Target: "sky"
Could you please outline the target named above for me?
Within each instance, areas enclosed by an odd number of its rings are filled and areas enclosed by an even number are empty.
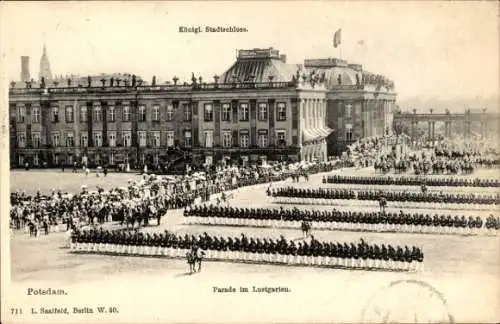
[[[38,75],[40,57],[45,42],[53,74],[78,74],[83,75],[120,72],[134,73],[150,81],[153,75],[163,81],[171,80],[175,76],[187,81],[193,72],[207,80],[229,68],[235,59],[237,49],[274,47],[287,56],[287,63],[300,64],[306,58],[340,57],[351,62],[363,64],[366,70],[385,75],[395,81],[399,99],[418,97],[443,99],[499,96],[499,6],[494,2],[441,2],[437,1],[403,2],[392,1],[382,2],[299,2],[95,2],[21,3],[0,3],[0,49],[9,80],[20,80],[20,55],[30,56],[30,70],[32,77]],[[248,28],[248,33],[178,33],[179,26],[235,26]],[[333,48],[332,40],[334,32],[342,28],[342,42],[340,48]],[[357,43],[364,40],[364,46]]]

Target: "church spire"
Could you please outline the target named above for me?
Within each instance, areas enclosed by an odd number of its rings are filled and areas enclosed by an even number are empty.
[[[45,81],[52,79],[52,75],[50,67],[50,66],[45,43],[43,47],[43,52],[40,60],[39,79],[40,81],[42,77],[46,80]]]

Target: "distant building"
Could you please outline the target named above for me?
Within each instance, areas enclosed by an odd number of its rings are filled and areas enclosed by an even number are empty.
[[[264,49],[240,50],[234,64],[226,71],[209,82],[193,75],[189,83],[174,78],[171,83],[159,85],[154,80],[149,84],[131,74],[120,74],[83,77],[72,76],[55,78],[47,82],[44,89],[37,84],[22,88],[13,85],[9,93],[9,107],[11,126],[11,166],[21,166],[26,162],[36,165],[59,165],[85,162],[90,165],[114,165],[124,163],[135,165],[147,164],[152,168],[180,163],[200,164],[225,163],[253,163],[265,160],[326,160],[329,154],[362,137],[380,135],[392,125],[389,112],[394,101],[393,84],[384,78],[363,72],[360,65],[351,65],[336,59],[306,60],[304,65],[287,64],[285,55],[272,48]]]
[[[52,79],[52,74],[48,57],[46,49],[46,47],[44,44],[43,51],[40,61],[39,78],[39,82],[43,78],[47,81]]]

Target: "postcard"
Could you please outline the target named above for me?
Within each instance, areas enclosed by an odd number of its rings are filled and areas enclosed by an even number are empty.
[[[1,322],[6,323],[490,323],[500,321],[500,237],[499,56],[498,2],[448,2],[184,1],[86,2],[9,2],[0,4],[1,96]]]

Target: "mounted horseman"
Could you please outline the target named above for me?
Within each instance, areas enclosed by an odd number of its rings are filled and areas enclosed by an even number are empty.
[[[303,234],[303,238],[306,239],[310,234],[311,227],[311,223],[309,219],[310,218],[306,218],[302,221],[301,225],[301,229]]]
[[[191,249],[186,255],[187,261],[189,265],[190,269],[190,275],[194,272],[201,272],[201,267],[203,259],[204,255],[205,257],[205,252],[201,250],[198,246],[194,244]],[[196,270],[196,264],[198,264],[198,270]]]

